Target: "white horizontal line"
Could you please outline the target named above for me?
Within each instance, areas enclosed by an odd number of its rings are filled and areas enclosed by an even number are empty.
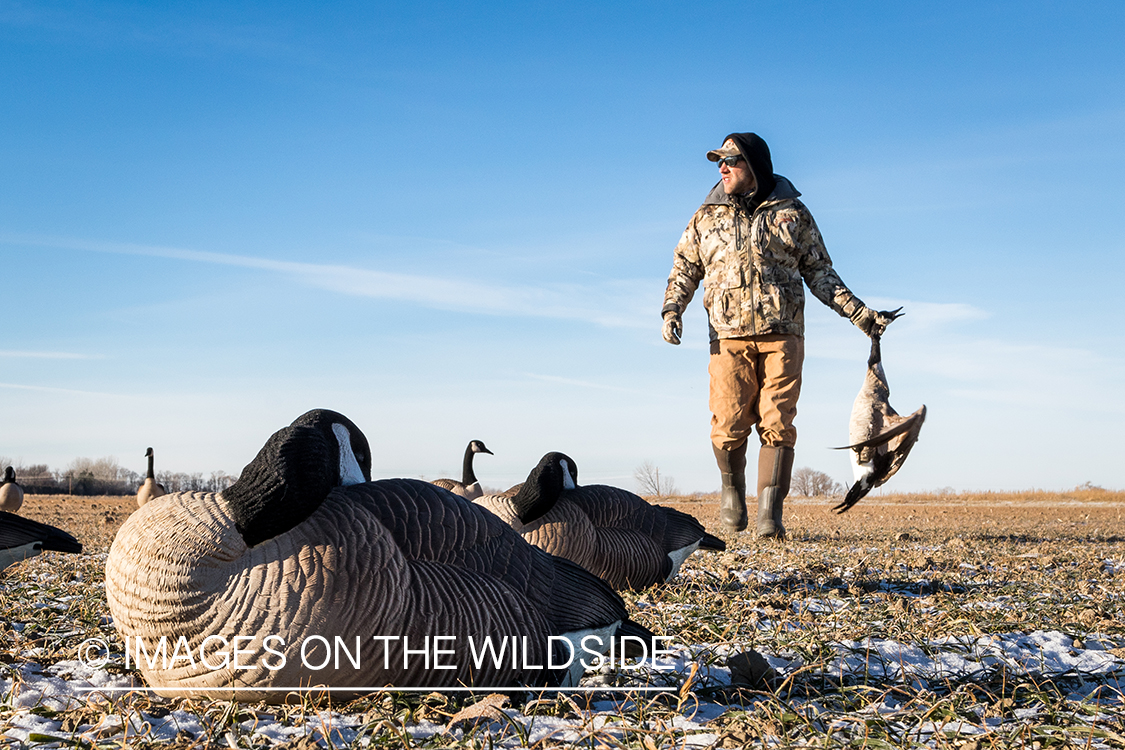
[[[165,687],[161,688],[119,687],[77,687],[76,692],[150,692],[165,691],[188,692],[213,692],[217,691],[240,692],[439,692],[444,691],[467,692],[502,692],[506,691],[537,692],[677,692],[679,687],[618,687],[612,686],[590,687],[455,687],[396,687],[390,686],[372,687],[368,686],[356,687],[261,687],[242,686],[238,687]]]

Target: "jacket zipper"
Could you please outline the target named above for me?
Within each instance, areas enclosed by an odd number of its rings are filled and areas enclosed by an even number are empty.
[[[739,213],[747,216],[749,237],[746,241],[746,252],[747,262],[746,266],[747,278],[747,286],[750,292],[750,330],[752,335],[757,334],[756,317],[756,308],[754,276],[754,265],[751,240],[753,233],[753,215],[747,212],[739,206]],[[736,248],[741,240],[741,221],[736,223]]]

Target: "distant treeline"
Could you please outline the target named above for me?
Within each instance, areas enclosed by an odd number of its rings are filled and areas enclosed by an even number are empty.
[[[89,459],[79,457],[65,469],[53,470],[45,464],[17,465],[0,456],[0,473],[5,466],[13,465],[18,483],[30,494],[117,495],[134,494],[144,479],[144,474],[120,466],[114,458]],[[221,471],[215,471],[206,476],[200,472],[195,473],[156,471],[156,479],[168,492],[191,491],[220,491],[230,486],[238,478]]]

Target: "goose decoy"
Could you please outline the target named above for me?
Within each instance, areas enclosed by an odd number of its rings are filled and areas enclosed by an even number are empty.
[[[366,438],[355,424],[336,412],[316,409],[272,436],[234,485],[220,493],[188,492],[171,494],[134,512],[116,535],[106,565],[106,596],[120,634],[152,645],[163,634],[171,644],[185,638],[182,654],[239,646],[246,669],[211,669],[199,659],[182,658],[168,665],[137,660],[148,684],[164,695],[193,694],[240,700],[285,701],[288,687],[326,685],[345,695],[389,685],[400,687],[507,686],[575,683],[582,672],[577,660],[567,669],[568,651],[585,636],[652,635],[628,619],[623,600],[603,582],[577,566],[536,549],[486,510],[427,482],[409,479],[370,480],[371,455]]]
[[[3,479],[0,483],[0,511],[5,511],[13,513],[17,512],[23,504],[24,492],[22,488],[16,481],[14,470],[12,466],[7,466],[4,472]]]
[[[138,489],[137,496],[137,501],[138,507],[142,507],[148,502],[158,497],[165,495],[166,491],[163,485],[156,482],[154,471],[154,455],[152,447],[148,447],[145,454],[147,461],[147,469],[146,478]]]
[[[562,482],[558,498],[548,509],[527,503],[527,481],[514,496],[506,493],[478,498],[475,502],[489,509],[531,543],[552,554],[573,561],[600,577],[616,589],[641,589],[672,579],[687,556],[698,549],[721,551],[727,548],[722,540],[708,533],[693,516],[671,508],[653,505],[633,493],[615,487],[600,485],[577,486],[577,464],[565,454],[549,453],[541,460],[538,471],[546,464],[559,467],[557,475]]]
[[[483,442],[478,440],[471,440],[467,446],[463,459],[463,468],[461,481],[448,478],[435,479],[432,483],[467,499],[472,500],[482,495],[483,491],[473,469],[473,458],[476,453],[485,453],[493,455]]]
[[[53,550],[63,552],[78,553],[82,552],[82,545],[70,534],[57,528],[6,512],[0,510],[0,571],[19,561],[38,555],[44,550]]]
[[[885,483],[899,470],[917,440],[926,415],[925,405],[907,417],[900,416],[889,403],[889,387],[881,359],[881,336],[871,336],[871,347],[865,379],[854,403],[849,425],[849,438],[852,444],[837,449],[850,451],[849,457],[853,468],[854,483],[841,503],[832,508],[839,513],[846,512],[873,489]],[[897,310],[883,315],[899,317]]]

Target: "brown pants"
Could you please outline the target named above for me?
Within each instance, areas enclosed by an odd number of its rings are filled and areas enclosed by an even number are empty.
[[[709,367],[710,381],[709,405],[712,412],[711,440],[716,448],[728,451],[738,447],[746,440],[756,424],[762,446],[793,447],[796,441],[796,430],[793,425],[800,391],[804,351],[803,337],[792,335],[764,335],[738,339],[720,339],[712,342]]]

